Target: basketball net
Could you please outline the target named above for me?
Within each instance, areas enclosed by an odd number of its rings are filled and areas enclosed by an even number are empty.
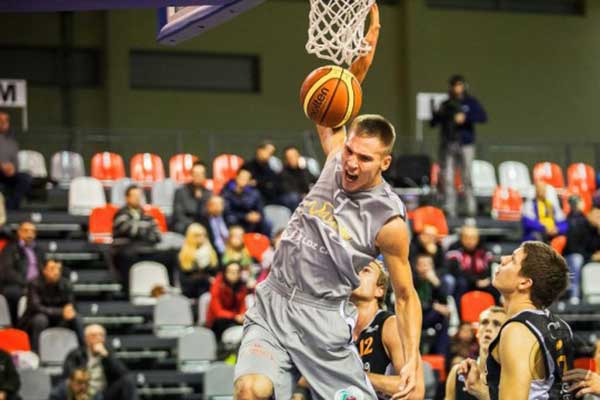
[[[365,21],[375,0],[310,0],[308,39],[306,49],[309,54],[314,54],[319,58],[332,61],[339,65],[344,63],[350,66],[357,57],[367,54],[370,50],[370,46],[365,40]]]

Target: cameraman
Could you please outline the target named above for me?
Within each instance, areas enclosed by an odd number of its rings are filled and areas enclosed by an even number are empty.
[[[443,189],[445,197],[445,206],[448,216],[455,217],[457,213],[454,179],[456,168],[460,168],[468,216],[476,216],[476,204],[472,189],[471,174],[471,165],[475,155],[475,123],[483,123],[487,121],[487,115],[482,106],[476,98],[468,94],[466,79],[460,75],[453,75],[449,80],[449,99],[443,102],[438,110],[434,110],[431,125],[433,127],[439,124],[441,128],[440,143],[440,162],[442,171]]]

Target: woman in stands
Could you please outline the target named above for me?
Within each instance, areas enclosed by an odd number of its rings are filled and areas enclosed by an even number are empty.
[[[224,253],[221,261],[223,265],[233,262],[236,262],[240,264],[242,268],[247,269],[252,263],[252,259],[243,241],[244,230],[241,226],[236,225],[229,227],[229,236],[225,245]]]
[[[214,331],[218,340],[220,340],[222,333],[229,327],[242,324],[246,310],[246,298],[248,291],[246,284],[242,278],[242,269],[239,263],[233,262],[225,266],[223,272],[218,274],[211,288],[211,299],[207,315],[206,325]]]
[[[193,222],[186,230],[186,234],[185,241],[180,251],[178,256],[180,271],[180,280],[183,294],[190,298],[197,298],[210,289],[210,284],[217,272],[218,262],[218,257],[208,238],[206,229],[201,225]]]

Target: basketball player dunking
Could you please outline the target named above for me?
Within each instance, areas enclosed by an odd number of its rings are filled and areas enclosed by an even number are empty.
[[[468,392],[479,400],[571,400],[574,396],[568,392],[569,385],[563,381],[563,374],[573,368],[574,344],[571,329],[564,321],[550,313],[547,308],[561,296],[568,284],[568,267],[564,259],[551,247],[541,242],[525,242],[510,256],[502,256],[502,262],[493,280],[493,284],[504,297],[507,317],[497,336],[490,344],[486,362],[487,382],[483,379],[482,370],[474,360],[466,360],[461,363],[457,373],[466,376],[465,386]]]
[[[235,395],[238,400],[267,399],[274,395],[277,400],[288,400],[300,374],[306,378],[315,399],[376,399],[376,395],[363,370],[362,363],[352,342],[352,332],[356,319],[356,309],[349,301],[350,294],[360,284],[358,272],[381,252],[389,269],[396,298],[396,322],[405,359],[397,398],[406,398],[415,388],[419,355],[418,348],[421,329],[421,307],[413,285],[408,256],[409,241],[403,204],[380,174],[390,166],[395,134],[393,126],[381,116],[363,115],[352,121],[347,136],[344,128],[335,130],[321,126],[317,128],[327,161],[318,181],[293,214],[274,256],[270,277],[257,287],[255,305],[247,312],[243,337],[235,373]],[[375,5],[371,12],[370,27],[366,39],[372,46],[370,53],[360,58],[352,65],[351,70],[359,81],[363,81],[373,59],[380,28],[378,10]]]

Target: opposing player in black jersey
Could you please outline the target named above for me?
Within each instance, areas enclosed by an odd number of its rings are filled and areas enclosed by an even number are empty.
[[[377,393],[379,399],[394,399],[401,398],[394,396],[402,382],[396,371],[400,371],[404,363],[402,347],[396,325],[395,316],[393,312],[383,310],[384,298],[389,286],[389,277],[380,261],[374,260],[359,272],[360,286],[352,292],[351,300],[357,308],[358,316],[353,334],[353,338],[362,361],[364,369],[370,381]],[[305,400],[310,399],[310,394],[307,389],[307,382],[302,378],[294,391],[293,400]],[[423,379],[417,379],[419,383],[410,395],[410,399],[420,400],[424,398],[424,388]],[[417,376],[422,376],[422,366],[419,361]]]
[[[480,315],[477,336],[479,347],[479,356],[476,363],[481,371],[485,371],[485,367],[488,355],[489,346],[496,337],[506,319],[506,312],[503,307],[493,306],[485,310]],[[467,392],[464,383],[464,377],[458,374],[460,364],[456,364],[450,371],[446,383],[446,389],[445,400],[475,400],[478,398]]]
[[[479,399],[504,400],[568,400],[573,399],[573,395],[567,391],[569,385],[563,381],[563,374],[573,367],[573,357],[574,349],[572,332],[565,322],[551,314],[547,309],[566,289],[568,281],[568,268],[564,259],[548,245],[540,242],[525,242],[510,256],[502,256],[502,262],[493,280],[493,284],[504,297],[507,320],[501,329],[496,339],[490,344],[486,375],[488,390],[481,390],[483,384],[480,370],[475,360],[467,360],[460,365],[459,373],[466,374],[466,389]]]

